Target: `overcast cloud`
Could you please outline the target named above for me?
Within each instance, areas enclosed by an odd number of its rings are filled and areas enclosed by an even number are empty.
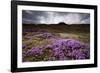
[[[22,13],[22,23],[27,24],[44,24],[42,23],[49,24],[57,24],[61,22],[63,22],[67,24],[90,24],[90,14],[88,13],[79,13],[65,12],[57,12],[43,11],[35,11],[27,10],[23,10]]]

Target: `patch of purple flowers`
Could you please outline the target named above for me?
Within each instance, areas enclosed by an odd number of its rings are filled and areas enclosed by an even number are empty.
[[[22,47],[24,50],[27,46],[26,45],[22,45]]]
[[[43,39],[50,39],[56,37],[52,34],[47,32],[43,33],[42,34],[37,37],[39,37]]]
[[[54,53],[54,57],[55,55],[59,57],[60,60],[61,58],[61,60],[66,58],[69,59],[67,58],[76,59],[85,59],[89,58],[89,53],[90,55],[89,50],[90,49],[88,45],[78,41],[71,39],[58,39],[60,40],[56,40],[54,44],[53,43],[52,48]]]
[[[33,48],[29,50],[26,52],[27,57],[28,56],[34,56],[41,55],[43,53],[41,48]]]
[[[64,60],[65,58],[65,56],[62,49],[58,48],[54,48],[53,52],[54,50],[54,57],[57,57],[58,61],[60,58],[60,60]]]
[[[43,51],[49,48],[52,50],[52,54],[53,54],[52,58],[49,58],[50,61],[50,59],[53,60],[51,59],[56,60],[74,60],[85,59],[89,59],[90,57],[90,49],[89,45],[83,43],[79,41],[71,39],[58,39],[54,41],[52,45],[48,45],[44,47],[46,48],[38,48],[34,47],[26,52],[26,56],[34,56],[32,57],[36,56],[40,56],[41,54],[41,56],[45,53]],[[49,34],[44,34],[46,38],[47,37],[49,37],[47,35]]]

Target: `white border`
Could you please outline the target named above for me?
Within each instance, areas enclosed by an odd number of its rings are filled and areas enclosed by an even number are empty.
[[[33,67],[50,66],[54,66],[63,65],[71,65],[86,64],[93,64],[94,62],[94,10],[90,9],[84,9],[70,8],[65,8],[51,7],[44,7],[40,6],[42,7],[38,6],[27,6],[19,5],[18,8],[18,13],[17,11],[18,17],[17,21],[18,25],[17,35],[18,33],[17,37],[18,41],[17,46],[18,44],[17,55],[17,64],[18,68]],[[90,59],[88,60],[75,60],[71,61],[73,60],[65,61],[52,61],[42,62],[44,61],[40,62],[22,62],[22,10],[31,10],[46,11],[52,11],[67,12],[77,12],[86,13],[90,13]]]

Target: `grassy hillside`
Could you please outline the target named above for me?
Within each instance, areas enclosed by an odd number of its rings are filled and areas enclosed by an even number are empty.
[[[45,24],[23,24],[23,28],[22,32],[23,31],[22,37],[23,41],[22,39],[23,57],[23,62],[27,62],[27,61],[31,62],[38,61],[47,61],[51,60],[49,61],[60,60],[72,60],[85,59],[89,59],[89,56],[90,52],[89,54],[90,47],[89,49],[90,39],[90,25],[88,24],[74,24],[70,25],[64,24],[47,24],[49,25]],[[62,47],[61,44],[64,44]],[[57,46],[59,47],[54,47]],[[48,46],[49,44],[49,48]],[[69,43],[71,44],[68,44]]]

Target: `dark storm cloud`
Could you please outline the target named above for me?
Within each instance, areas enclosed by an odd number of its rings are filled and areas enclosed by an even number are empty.
[[[23,21],[21,22],[26,23],[40,23],[40,17],[44,15],[44,12],[32,11],[23,11],[22,14],[22,19]]]
[[[90,14],[88,13],[79,13],[65,12],[56,12],[42,11],[35,11],[27,10],[23,10],[22,13],[22,23],[28,24],[32,23],[35,24],[39,24],[43,23],[48,24],[54,24],[52,23],[56,24],[60,22],[64,22],[68,24],[89,24],[90,22]]]

